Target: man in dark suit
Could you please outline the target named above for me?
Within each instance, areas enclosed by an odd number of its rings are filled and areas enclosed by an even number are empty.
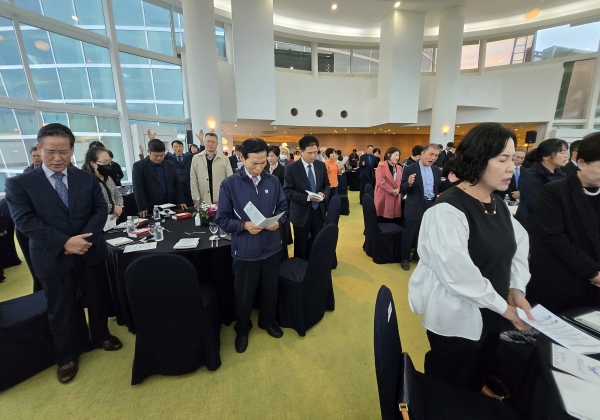
[[[434,165],[441,169],[443,169],[446,165],[448,161],[449,156],[447,156],[446,152],[445,152],[442,144],[438,144],[438,149],[439,147],[440,152],[436,161]]]
[[[187,209],[185,202],[183,191],[183,185],[179,178],[177,168],[174,163],[165,160],[166,149],[164,143],[158,139],[153,139],[148,142],[148,156],[144,159],[134,163],[132,173],[134,194],[138,210],[138,216],[145,217],[148,215],[148,211],[152,212],[154,206],[168,203],[177,204],[183,209]]]
[[[242,146],[240,145],[236,145],[234,151],[234,153],[228,158],[230,162],[232,169],[233,173],[237,172],[239,168],[243,167],[242,156]]]
[[[32,163],[31,165],[24,169],[23,173],[25,173],[34,169],[41,165],[42,162],[41,153],[36,145],[30,149],[30,155]]]
[[[494,193],[504,199],[508,195],[511,200],[516,200],[520,199],[519,185],[520,179],[528,170],[522,166],[525,159],[525,149],[521,147],[516,147],[515,154],[513,160],[514,166],[515,164],[515,169],[508,188],[506,191],[494,191]]]
[[[325,207],[325,196],[328,192],[329,184],[326,168],[324,163],[316,160],[319,149],[319,140],[313,136],[304,136],[299,140],[300,154],[301,158],[286,167],[283,189],[290,205],[289,219],[293,225],[294,237],[294,256],[305,260],[309,259],[310,251],[308,244],[309,233],[313,240],[324,225],[326,208]],[[311,197],[306,193],[307,190],[320,195],[322,199]]]
[[[441,151],[439,145],[435,144],[430,144],[425,146],[422,152],[420,161],[407,166],[404,170],[402,176],[401,188],[401,193],[406,195],[404,211],[405,225],[405,230],[402,236],[401,243],[401,269],[408,271],[410,268],[409,259],[415,262],[419,259],[416,247],[411,259],[410,253],[415,241],[418,237],[422,218],[426,210],[433,206],[436,197],[444,188],[440,188],[441,178],[441,169],[435,165]]]
[[[6,196],[12,217],[18,229],[28,236],[33,267],[43,285],[47,301],[49,323],[57,355],[57,377],[60,382],[66,383],[72,380],[78,372],[78,359],[81,353],[95,347],[101,347],[108,351],[121,349],[122,345],[118,339],[110,334],[107,324],[107,317],[101,297],[100,280],[106,277],[107,246],[102,234],[107,215],[107,205],[96,176],[69,165],[74,149],[74,136],[70,129],[60,124],[53,123],[46,125],[39,130],[37,138],[43,164],[33,171],[8,179],[6,183]],[[89,318],[89,331],[87,326],[82,301],[77,297],[80,292],[87,302]]]
[[[194,205],[191,194],[190,183],[190,170],[192,158],[193,156],[189,153],[184,153],[184,143],[178,140],[175,140],[171,143],[174,153],[167,153],[164,159],[173,163],[177,169],[179,179],[183,186],[184,202],[185,200],[186,205],[190,207]]]
[[[570,158],[566,165],[561,168],[562,172],[566,174],[567,177],[573,173],[577,171],[577,163],[576,165],[577,160],[579,144],[580,144],[582,140],[578,140],[570,143]]]

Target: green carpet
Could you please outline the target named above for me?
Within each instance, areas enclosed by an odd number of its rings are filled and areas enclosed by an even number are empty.
[[[399,264],[376,265],[363,251],[363,218],[357,192],[350,192],[351,214],[340,218],[340,233],[337,250],[339,265],[333,272],[336,311],[326,313],[322,321],[307,332],[304,339],[291,329],[285,329],[283,338],[276,340],[256,327],[250,333],[248,350],[243,354],[235,353],[233,325],[221,329],[221,352],[222,366],[214,373],[202,368],[191,374],[178,377],[153,376],[135,387],[130,386],[135,337],[112,319],[108,320],[111,332],[122,340],[125,348],[116,352],[93,351],[80,357],[80,371],[72,383],[63,386],[56,380],[55,366],[0,394],[0,419],[15,419],[242,419],[286,418],[297,419],[372,419],[380,416],[373,352],[373,328],[374,306],[378,290],[383,283],[392,290],[395,300],[403,346],[420,370],[429,345],[419,317],[411,313],[407,300],[407,284],[410,273],[401,270]],[[31,293],[32,281],[25,262],[19,266],[7,269],[5,282],[0,285],[0,301]],[[257,325],[256,310],[252,322]]]

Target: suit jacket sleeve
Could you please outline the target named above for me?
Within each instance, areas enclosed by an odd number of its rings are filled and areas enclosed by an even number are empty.
[[[233,200],[231,196],[231,192],[226,183],[221,183],[219,194],[217,214],[215,223],[226,232],[231,233],[242,233],[244,230],[244,221],[237,216],[233,207]]]
[[[199,163],[197,156],[199,155],[193,155],[190,167],[190,187],[192,199],[200,198],[201,197],[199,188],[197,171]]]
[[[323,184],[322,189],[317,192],[321,192],[327,196],[329,194],[330,184],[329,179],[325,165],[324,163],[322,166],[322,170]]]
[[[288,219],[288,214],[289,208],[288,210],[287,200],[282,187],[278,187],[278,199],[274,215],[277,215],[283,212],[285,212],[278,221],[281,227]]]
[[[413,168],[410,168],[410,164],[402,173],[401,190],[402,193],[407,193],[411,190],[412,186],[412,185],[409,184],[408,180],[409,176],[415,173]],[[414,181],[413,184],[414,186]]]
[[[232,166],[230,165],[226,165],[226,177],[228,177],[232,175],[234,171],[232,170]],[[237,166],[237,163],[236,164]]]
[[[18,230],[23,233],[32,240],[40,244],[47,250],[58,256],[63,252],[64,246],[71,237],[43,222],[38,216],[34,206],[21,183],[11,178],[7,178],[5,187],[6,197],[12,218]],[[105,213],[103,218],[105,224],[106,219],[106,203],[104,209]],[[104,201],[101,191],[99,189],[100,198]]]
[[[137,206],[139,212],[146,210],[148,210],[148,205],[147,200],[145,195],[144,178],[144,174],[143,161],[138,162],[133,165],[132,174],[132,182],[134,191],[134,195]]]
[[[308,201],[308,194],[304,190],[298,191],[296,188],[296,181],[299,182],[297,174],[298,170],[297,166],[300,165],[301,170],[304,170],[302,163],[298,163],[289,167],[285,172],[284,183],[284,187],[283,187],[285,195],[289,200],[304,204]]]
[[[94,176],[93,180],[92,195],[93,199],[92,204],[92,214],[88,222],[83,230],[78,234],[92,233],[93,235],[85,240],[97,245],[101,238],[104,232],[103,230],[106,223],[108,210],[106,201],[104,197],[98,180]]]
[[[526,205],[531,209],[533,209],[533,204],[536,200],[543,186],[542,182],[537,173],[532,172],[522,180],[525,182],[520,182],[520,186],[521,200],[526,197]]]

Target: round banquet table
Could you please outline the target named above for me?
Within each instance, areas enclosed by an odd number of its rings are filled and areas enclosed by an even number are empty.
[[[185,257],[197,268],[199,281],[212,283],[216,291],[221,319],[228,326],[235,318],[232,263],[230,240],[220,239],[213,248],[208,238],[213,235],[209,232],[208,226],[196,226],[193,218],[180,220],[164,219],[160,224],[165,228],[163,241],[158,242],[155,249],[127,253],[123,252],[124,248],[116,248],[107,243],[109,256],[107,265],[112,299],[118,324],[127,326],[130,332],[135,333],[135,328],[131,314],[124,282],[126,268],[135,260],[146,253],[176,253]],[[199,245],[193,249],[176,250],[172,248],[179,240],[190,238],[200,238]],[[112,239],[120,237],[126,237],[126,233],[122,232],[114,233],[108,232],[104,234],[105,239]],[[189,235],[183,232],[204,232]],[[149,223],[154,224],[153,220],[149,218]]]

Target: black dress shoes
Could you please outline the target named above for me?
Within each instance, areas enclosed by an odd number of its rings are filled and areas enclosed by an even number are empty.
[[[78,372],[78,361],[72,361],[59,367],[57,371],[57,377],[59,381],[64,384],[68,383],[68,382],[72,381]]]
[[[402,260],[400,263],[401,268],[406,271],[409,271],[410,269],[410,265],[408,260]]]
[[[272,325],[268,328],[266,330],[269,335],[275,338],[280,338],[283,336],[283,332],[276,322]]]
[[[118,338],[114,336],[111,335],[108,339],[101,344],[101,347],[106,351],[114,351],[118,350],[122,348],[122,344]]]
[[[246,350],[248,346],[248,336],[246,335],[237,335],[235,341],[235,348],[238,353],[244,353]]]

